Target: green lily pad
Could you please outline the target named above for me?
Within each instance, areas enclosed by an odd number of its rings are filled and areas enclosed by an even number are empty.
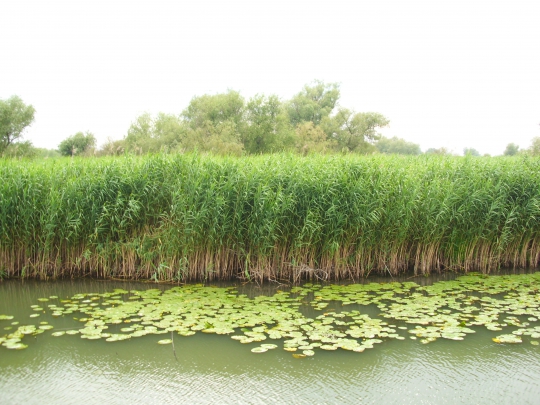
[[[28,346],[22,343],[18,342],[19,343],[4,344],[4,345],[7,349],[14,350],[22,350],[27,348]]]
[[[496,343],[507,343],[511,344],[522,343],[522,340],[520,336],[512,334],[506,334],[504,335],[500,335],[495,338],[491,339]]]

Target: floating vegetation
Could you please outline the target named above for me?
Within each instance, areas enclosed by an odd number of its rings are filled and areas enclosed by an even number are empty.
[[[51,336],[78,335],[83,339],[113,342],[150,335],[173,334],[191,336],[198,332],[227,336],[245,345],[259,344],[248,348],[254,353],[264,353],[280,346],[297,358],[311,357],[319,352],[341,350],[358,353],[393,340],[404,340],[407,336],[421,344],[429,344],[441,339],[460,341],[482,328],[493,332],[493,342],[500,344],[516,344],[527,342],[536,347],[540,338],[540,273],[524,275],[494,276],[471,274],[449,281],[441,281],[428,286],[421,286],[413,282],[395,282],[341,285],[320,285],[308,284],[285,291],[278,291],[272,296],[261,295],[253,298],[238,293],[234,287],[223,288],[199,285],[176,286],[164,291],[157,289],[124,291],[120,290],[99,294],[77,294],[59,305],[52,305],[42,310],[56,317],[71,317],[82,324],[77,328],[53,332]],[[45,320],[37,325],[19,325],[19,321],[12,321],[10,333],[0,337],[1,345],[9,349],[22,349],[27,346],[21,342],[26,335],[36,335],[54,328]],[[311,318],[302,313],[310,308],[318,312],[319,308],[335,308]],[[357,309],[369,305],[378,309],[377,318]],[[161,339],[157,344],[173,344],[173,339]],[[13,316],[1,315],[0,320],[11,321]],[[345,310],[350,304],[357,304],[350,310]]]

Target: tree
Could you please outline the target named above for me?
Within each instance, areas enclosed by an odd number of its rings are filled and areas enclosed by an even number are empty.
[[[35,110],[33,106],[24,104],[24,102],[17,96],[13,96],[6,100],[0,100],[0,154],[4,152],[11,144],[21,138],[23,132],[34,120]]]
[[[241,138],[242,130],[244,126],[244,98],[236,91],[229,90],[228,92],[214,95],[205,95],[193,98],[187,108],[183,111],[182,116],[188,127],[186,137],[182,144],[185,149],[190,150],[195,149],[215,153],[241,155],[244,148]]]
[[[16,142],[11,144],[4,150],[3,155],[4,156],[12,158],[35,158],[38,154],[38,149],[34,147],[30,141],[24,141],[20,142]]]
[[[186,126],[181,119],[177,116],[169,114],[160,113],[154,118],[148,113],[143,113],[131,124],[125,139],[125,145],[129,151],[140,153],[156,152],[176,149],[185,136],[187,130]]]
[[[340,95],[339,85],[336,83],[331,83],[327,84],[321,81],[316,80],[310,84],[304,86],[303,90],[292,98],[287,104],[287,110],[291,124],[294,127],[304,122],[312,122],[315,126],[319,125],[324,118],[330,116],[338,102]]]
[[[323,153],[328,151],[332,145],[332,141],[328,140],[324,131],[319,126],[315,126],[312,122],[305,122],[298,125],[296,129],[296,143],[295,148],[298,153],[305,155],[312,153]]]
[[[477,150],[473,148],[464,148],[463,152],[464,156],[474,156],[476,157],[481,156],[480,152]]]
[[[531,146],[529,147],[528,151],[531,155],[536,156],[540,156],[540,137],[534,137],[532,140]]]
[[[115,140],[108,137],[107,141],[98,152],[98,156],[117,156],[121,155],[125,152],[126,148],[126,143],[125,139]]]
[[[93,134],[87,131],[86,134],[82,132],[78,132],[62,141],[59,145],[58,149],[61,155],[66,156],[74,156],[83,154],[88,152],[96,146],[96,140]]]
[[[147,153],[147,145],[149,141],[153,135],[153,121],[152,117],[150,113],[145,112],[136,118],[134,122],[132,122],[128,130],[126,138],[125,137],[126,145],[130,151],[143,152],[143,150]]]
[[[188,151],[196,150],[202,152],[209,152],[214,154],[229,155],[243,155],[244,147],[239,137],[236,126],[232,121],[226,121],[216,125],[208,124],[202,127],[193,129],[189,128],[185,139],[182,143],[182,148]]]
[[[519,151],[519,147],[518,145],[513,143],[509,143],[506,147],[506,148],[503,154],[506,156],[512,156],[517,155]]]
[[[241,138],[247,153],[254,154],[282,151],[291,147],[294,145],[294,131],[290,124],[281,102],[277,96],[273,95],[267,97],[262,95],[255,95],[247,104],[245,108],[245,122],[241,129]]]
[[[377,131],[377,129],[387,126],[390,121],[381,114],[372,112],[358,113],[341,107],[333,117],[328,117],[322,121],[321,126],[328,138],[335,140],[340,151],[365,153],[373,149],[373,142],[379,139],[380,135]]]
[[[385,154],[392,154],[415,155],[421,155],[421,150],[419,145],[405,140],[400,138],[394,137],[390,138],[383,137],[374,144],[379,152]]]
[[[229,90],[228,92],[214,95],[205,95],[193,98],[187,108],[183,111],[182,116],[190,125],[193,129],[211,125],[216,126],[221,123],[228,121],[232,122],[238,127],[243,120],[244,99],[237,91]]]
[[[427,155],[440,155],[444,156],[451,155],[453,154],[445,147],[442,147],[440,148],[430,148],[424,153]]]

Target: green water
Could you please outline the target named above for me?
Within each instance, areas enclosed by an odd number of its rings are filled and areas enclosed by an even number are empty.
[[[200,333],[190,337],[174,336],[175,357],[172,345],[158,345],[157,341],[169,336],[149,335],[120,342],[108,343],[102,339],[90,341],[76,336],[51,337],[51,330],[37,336],[25,336],[28,349],[17,351],[0,348],[0,404],[179,404],[407,404],[536,404],[540,402],[540,347],[527,343],[512,345],[496,344],[490,340],[498,334],[479,327],[463,341],[439,340],[425,345],[416,340],[388,340],[362,353],[340,350],[328,352],[318,351],[316,356],[298,359],[280,348],[261,354],[254,354],[249,351],[258,343],[242,344],[226,336]],[[115,288],[144,290],[157,287],[153,284],[85,281],[47,283],[10,281],[0,283],[0,314],[14,315],[14,321],[37,323],[29,315],[33,312],[30,307],[39,298],[54,295],[65,299],[77,293],[110,291]],[[50,322],[57,330],[82,327],[72,316],[53,318],[44,313],[36,320]],[[238,289],[251,297],[261,294],[273,294],[278,288],[270,286],[263,289],[251,284]],[[11,321],[0,321],[0,336],[9,332],[2,329],[10,326]],[[365,307],[363,311],[377,317],[377,309]],[[310,316],[310,307],[300,309]],[[339,310],[338,304],[333,302],[332,309]],[[431,279],[414,280],[429,283]]]

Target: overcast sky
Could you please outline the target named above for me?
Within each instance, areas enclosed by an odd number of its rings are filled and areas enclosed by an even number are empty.
[[[61,140],[79,131],[92,131],[101,145],[108,138],[121,139],[131,123],[142,112],[180,113],[194,96],[236,90],[247,98],[257,93],[274,94],[286,100],[314,79],[341,83],[341,106],[356,110],[380,112],[392,122],[383,135],[400,137],[420,144],[423,149],[443,146],[461,154],[464,147],[474,147],[482,153],[501,154],[508,143],[513,142],[524,148],[540,133],[540,0],[408,0],[306,1],[256,0],[240,1],[90,0],[3,0],[0,4],[0,99],[16,95],[36,108],[35,122],[24,135],[38,147],[56,148]]]

